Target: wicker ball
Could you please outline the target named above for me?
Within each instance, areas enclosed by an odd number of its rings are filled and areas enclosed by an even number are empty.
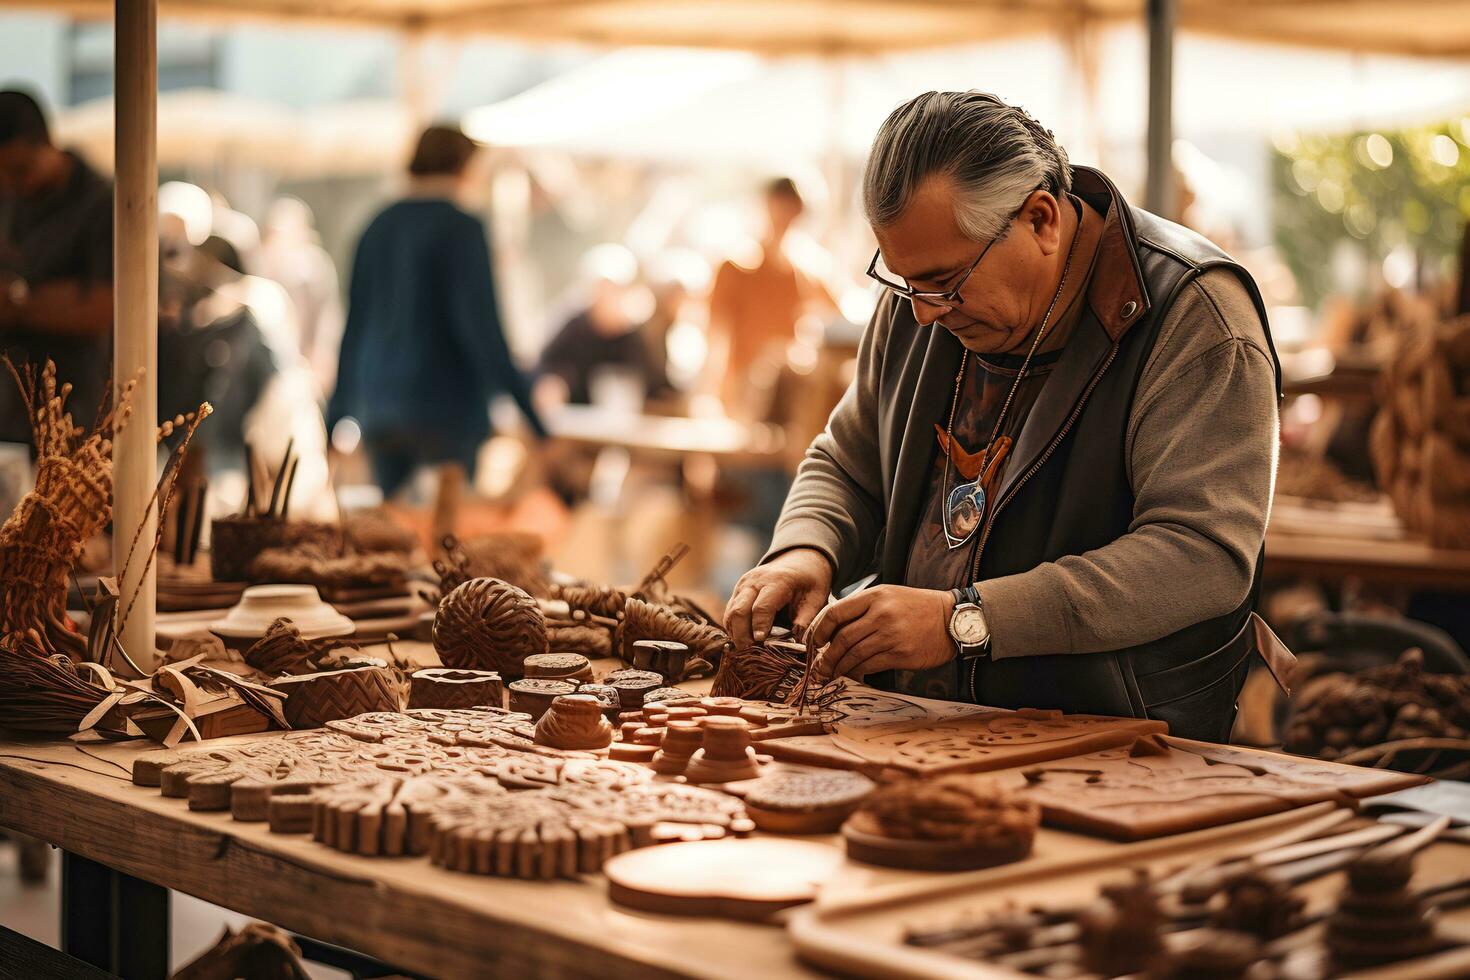
[[[447,667],[498,671],[503,677],[514,679],[523,676],[523,662],[526,657],[547,652],[548,644],[544,619],[534,598],[519,588],[496,578],[476,578],[461,584],[441,600],[433,629],[433,646]]]

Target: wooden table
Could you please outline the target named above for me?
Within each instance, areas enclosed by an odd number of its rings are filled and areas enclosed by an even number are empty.
[[[1330,582],[1355,579],[1374,583],[1470,593],[1470,550],[1437,548],[1405,531],[1387,504],[1314,504],[1290,498],[1277,498],[1266,537],[1265,574],[1272,577],[1302,576]]]
[[[134,756],[157,749],[149,744],[76,745],[0,741],[0,825],[47,840],[69,853],[115,870],[130,901],[151,901],[152,918],[131,924],[139,939],[166,927],[166,901],[159,906],[157,886],[177,890],[321,941],[360,951],[404,969],[442,977],[495,976],[704,977],[806,977],[819,975],[797,961],[784,930],[775,925],[656,915],[623,909],[608,902],[606,881],[598,874],[581,881],[531,882],[458,873],[433,867],[426,858],[368,858],[335,851],[303,835],[273,835],[264,824],[235,823],[227,813],[189,811],[185,800],[162,797],[156,788],[133,787],[126,774]],[[848,863],[827,890],[835,898],[877,886],[934,877]],[[1031,860],[1087,854],[1123,845],[1044,828]],[[270,736],[245,736],[215,742],[224,745]]]
[[[709,454],[724,462],[764,463],[779,462],[785,449],[784,434],[779,427],[763,424],[749,424],[726,418],[690,418],[621,413],[591,406],[565,405],[550,411],[543,418],[552,437],[559,442],[593,448],[618,448],[643,456],[680,459],[690,453]]]
[[[89,961],[109,963],[130,980],[166,975],[167,891],[177,890],[325,943],[358,951],[406,970],[442,977],[518,976],[679,977],[813,977],[818,973],[798,961],[785,931],[777,925],[658,915],[626,910],[609,903],[605,878],[593,874],[582,881],[528,882],[437,869],[425,858],[365,857],[339,852],[301,835],[272,834],[264,824],[234,822],[227,813],[189,811],[186,802],[130,783],[131,763],[138,755],[158,750],[151,742],[75,745],[71,742],[0,741],[0,825],[51,842],[66,852],[63,886],[63,947]],[[1124,851],[1129,845],[1043,828],[1029,862]],[[836,900],[880,886],[938,877],[847,863],[823,893]],[[416,661],[432,662],[432,647],[408,642],[396,646]],[[214,740],[220,746],[282,736],[278,733]],[[708,691],[708,680],[684,685],[697,693]]]

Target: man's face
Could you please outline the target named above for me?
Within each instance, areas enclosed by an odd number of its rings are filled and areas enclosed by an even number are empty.
[[[13,140],[0,146],[0,196],[29,197],[37,193],[42,184],[41,168],[42,146],[22,140]]]
[[[1032,194],[964,283],[959,304],[953,310],[913,299],[914,317],[920,325],[936,322],[955,335],[970,350],[981,353],[1010,352],[1022,345],[1045,311],[1038,308],[1038,295],[1045,290],[1044,305],[1055,285],[1048,277],[1059,236],[1056,202],[1049,194],[1039,191]],[[923,181],[903,215],[889,225],[874,229],[884,264],[892,273],[905,279],[913,290],[938,292],[954,289],[989,243],[971,240],[960,229],[955,217],[953,188],[948,178],[938,176]]]

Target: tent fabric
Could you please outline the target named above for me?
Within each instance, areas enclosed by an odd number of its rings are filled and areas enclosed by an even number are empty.
[[[161,16],[232,20],[253,19],[283,23],[345,25],[402,30],[489,34],[526,40],[573,41],[612,45],[666,45],[741,49],[772,53],[867,53],[982,41],[1041,31],[1065,31],[1085,23],[1109,23],[1142,18],[1143,0],[281,0],[279,0],[159,0]],[[1470,0],[1179,0],[1177,23],[1181,29],[1251,40],[1413,55],[1456,56],[1470,55]],[[113,0],[0,0],[0,6],[42,8],[85,16],[111,17]]]

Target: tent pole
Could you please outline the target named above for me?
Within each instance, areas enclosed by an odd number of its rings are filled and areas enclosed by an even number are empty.
[[[1172,123],[1173,51],[1177,0],[1147,0],[1146,16],[1149,44],[1148,83],[1147,176],[1144,208],[1158,215],[1173,219],[1175,198],[1171,149],[1173,138]]]
[[[139,665],[148,670],[155,661],[156,576],[153,563],[147,560],[155,537],[158,516],[151,502],[156,481],[158,240],[157,233],[157,0],[115,0],[114,377],[115,386],[138,376],[130,422],[117,434],[114,444],[114,568],[119,574],[133,540],[139,541],[125,580],[118,582],[124,609],[135,594],[137,598],[120,637],[124,648]]]

